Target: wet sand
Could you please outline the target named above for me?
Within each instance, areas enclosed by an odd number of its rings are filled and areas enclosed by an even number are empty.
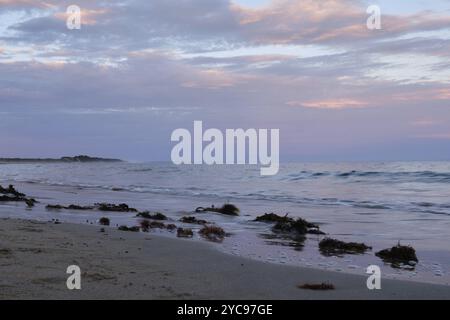
[[[382,290],[367,290],[366,277],[327,271],[259,262],[218,252],[208,243],[201,243],[188,240],[171,239],[149,233],[122,232],[111,228],[105,228],[106,232],[100,232],[101,227],[65,223],[61,224],[13,219],[0,219],[0,299],[450,299],[450,286],[444,286],[404,281],[382,280]],[[78,265],[82,271],[81,290],[68,290],[66,286],[67,277],[66,270],[69,265]],[[330,291],[316,291],[300,289],[296,286],[306,283],[318,283],[331,282],[336,288]]]

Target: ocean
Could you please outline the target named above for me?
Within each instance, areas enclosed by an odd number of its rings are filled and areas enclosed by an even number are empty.
[[[258,166],[231,165],[215,166],[176,166],[170,163],[99,163],[54,163],[0,164],[0,181],[2,185],[14,184],[18,190],[38,200],[36,207],[29,209],[22,203],[0,203],[0,217],[28,218],[47,221],[55,219],[65,222],[96,224],[97,219],[107,214],[98,212],[49,211],[44,208],[48,204],[75,204],[84,205],[102,202],[126,203],[140,210],[161,211],[176,222],[184,215],[193,215],[220,225],[231,235],[222,243],[212,245],[225,252],[268,262],[304,266],[344,272],[364,274],[368,265],[379,265],[385,277],[437,283],[450,284],[450,162],[322,163],[282,163],[276,176],[261,176]],[[270,212],[293,217],[301,217],[318,224],[330,237],[346,241],[364,242],[374,248],[365,255],[323,256],[318,249],[318,242],[325,236],[311,235],[302,243],[274,236],[268,224],[252,221],[256,216]],[[375,256],[375,252],[399,244],[412,245],[416,250],[420,262],[411,270],[394,268]],[[233,203],[241,209],[240,217],[231,217],[213,213],[194,213],[195,207],[220,206],[225,203]],[[136,225],[138,220],[132,213],[107,213],[113,225]],[[156,231],[164,236],[175,237],[173,233]],[[191,241],[205,241],[197,236]]]

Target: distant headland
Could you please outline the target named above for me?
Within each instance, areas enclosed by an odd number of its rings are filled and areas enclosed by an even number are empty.
[[[97,162],[123,162],[123,160],[117,159],[113,159],[96,157],[92,157],[85,155],[77,155],[79,156],[69,157],[68,156],[59,158],[0,158],[0,163],[34,163],[38,162],[49,163],[71,163],[80,162],[84,163]]]

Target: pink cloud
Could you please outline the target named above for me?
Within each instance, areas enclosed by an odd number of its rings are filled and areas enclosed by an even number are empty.
[[[412,127],[413,126],[420,127],[428,127],[436,125],[442,122],[429,118],[422,118],[411,122]]]
[[[230,7],[241,27],[242,31],[249,39],[258,43],[267,43],[280,44],[297,43],[306,41],[316,43],[339,41],[351,41],[357,39],[370,39],[388,37],[411,32],[430,30],[436,30],[447,28],[450,23],[450,16],[428,12],[423,12],[406,16],[382,15],[382,30],[368,30],[366,26],[366,20],[369,16],[366,12],[367,4],[359,1],[341,0],[300,0],[296,1],[288,0],[273,0],[270,5],[262,8],[253,9],[233,4]]]
[[[421,101],[444,100],[450,100],[450,89],[444,88],[429,88],[425,89],[417,89],[413,92],[403,92],[395,94],[391,97],[392,100],[398,102],[408,102]]]
[[[363,101],[353,99],[349,99],[333,99],[321,100],[301,102],[299,101],[290,101],[285,104],[292,106],[299,106],[308,108],[327,109],[334,109],[336,110],[352,108],[360,108],[368,106],[368,103]]]

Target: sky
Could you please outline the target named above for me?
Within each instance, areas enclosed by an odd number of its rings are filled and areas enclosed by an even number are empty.
[[[107,1],[75,0],[66,1],[0,0],[0,157],[56,157],[81,154],[119,158],[135,161],[168,161],[173,144],[170,140],[171,132],[179,127],[193,130],[193,120],[202,120],[205,128],[280,129],[280,157],[282,161],[361,161],[450,160],[450,0],[366,0],[111,0]],[[378,5],[381,10],[381,30],[369,30],[366,25],[369,5]],[[81,29],[69,30],[66,25],[68,5],[81,7]]]

